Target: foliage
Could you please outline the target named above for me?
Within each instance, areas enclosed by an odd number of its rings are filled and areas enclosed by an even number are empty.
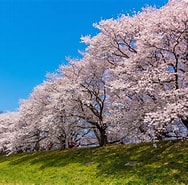
[[[59,67],[58,71],[54,74],[49,75],[47,80],[35,87],[29,98],[21,101],[19,111],[15,113],[0,114],[0,150],[5,153],[22,152],[26,151],[58,149],[63,149],[73,147],[94,145],[95,146],[104,146],[109,143],[129,143],[156,140],[162,140],[168,137],[179,138],[186,138],[188,129],[188,15],[188,2],[183,0],[174,0],[168,2],[165,6],[159,9],[151,7],[144,8],[142,11],[132,16],[122,15],[116,19],[112,19],[102,20],[93,26],[100,31],[97,35],[92,37],[88,36],[80,38],[87,46],[81,59],[68,59],[69,65]]]

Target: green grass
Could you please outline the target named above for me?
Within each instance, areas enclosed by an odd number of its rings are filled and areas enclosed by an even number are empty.
[[[169,141],[167,142],[161,142],[157,143],[158,147],[157,148],[153,147],[152,143],[148,143],[125,145],[113,145],[102,148],[72,149],[61,151],[37,152],[26,154],[20,154],[8,156],[0,156],[0,185],[188,185],[188,141]]]

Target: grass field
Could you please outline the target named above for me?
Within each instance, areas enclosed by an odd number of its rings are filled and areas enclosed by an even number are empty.
[[[37,152],[26,154],[20,154],[8,156],[0,156],[0,185],[188,185],[188,141],[170,141],[166,142],[161,142],[157,143],[157,147],[153,147],[153,143],[148,143],[125,145],[113,145],[102,148],[72,149],[61,151]]]

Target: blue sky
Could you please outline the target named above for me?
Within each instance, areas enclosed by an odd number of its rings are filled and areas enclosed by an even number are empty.
[[[97,30],[92,27],[92,24],[98,22],[102,19],[114,18],[118,17],[121,13],[130,13],[134,11],[139,11],[144,5],[155,5],[159,7],[167,3],[167,0],[0,0],[0,110],[5,111],[16,111],[19,105],[19,99],[23,99],[27,98],[35,86],[41,83],[45,80],[45,76],[47,72],[54,72],[60,64],[64,64],[66,62],[65,57],[79,57],[78,50],[83,50],[85,46],[79,42],[81,35],[93,35],[97,34]]]

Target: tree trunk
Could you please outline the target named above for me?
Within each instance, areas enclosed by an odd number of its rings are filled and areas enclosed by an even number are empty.
[[[34,147],[34,150],[39,151],[40,149],[40,140],[37,140]]]
[[[188,131],[188,118],[186,119],[182,119],[182,122],[185,126]]]
[[[60,136],[56,138],[59,140],[60,148],[58,149],[62,150],[65,149],[65,144],[66,146],[65,141],[65,137],[62,135],[60,135]]]
[[[99,143],[100,146],[104,146],[109,142],[107,140],[106,129],[102,128],[99,129],[100,134]]]
[[[60,143],[60,150],[66,149],[65,148],[65,140],[61,140]]]
[[[69,138],[66,137],[65,140],[65,148],[68,149],[69,147]]]

